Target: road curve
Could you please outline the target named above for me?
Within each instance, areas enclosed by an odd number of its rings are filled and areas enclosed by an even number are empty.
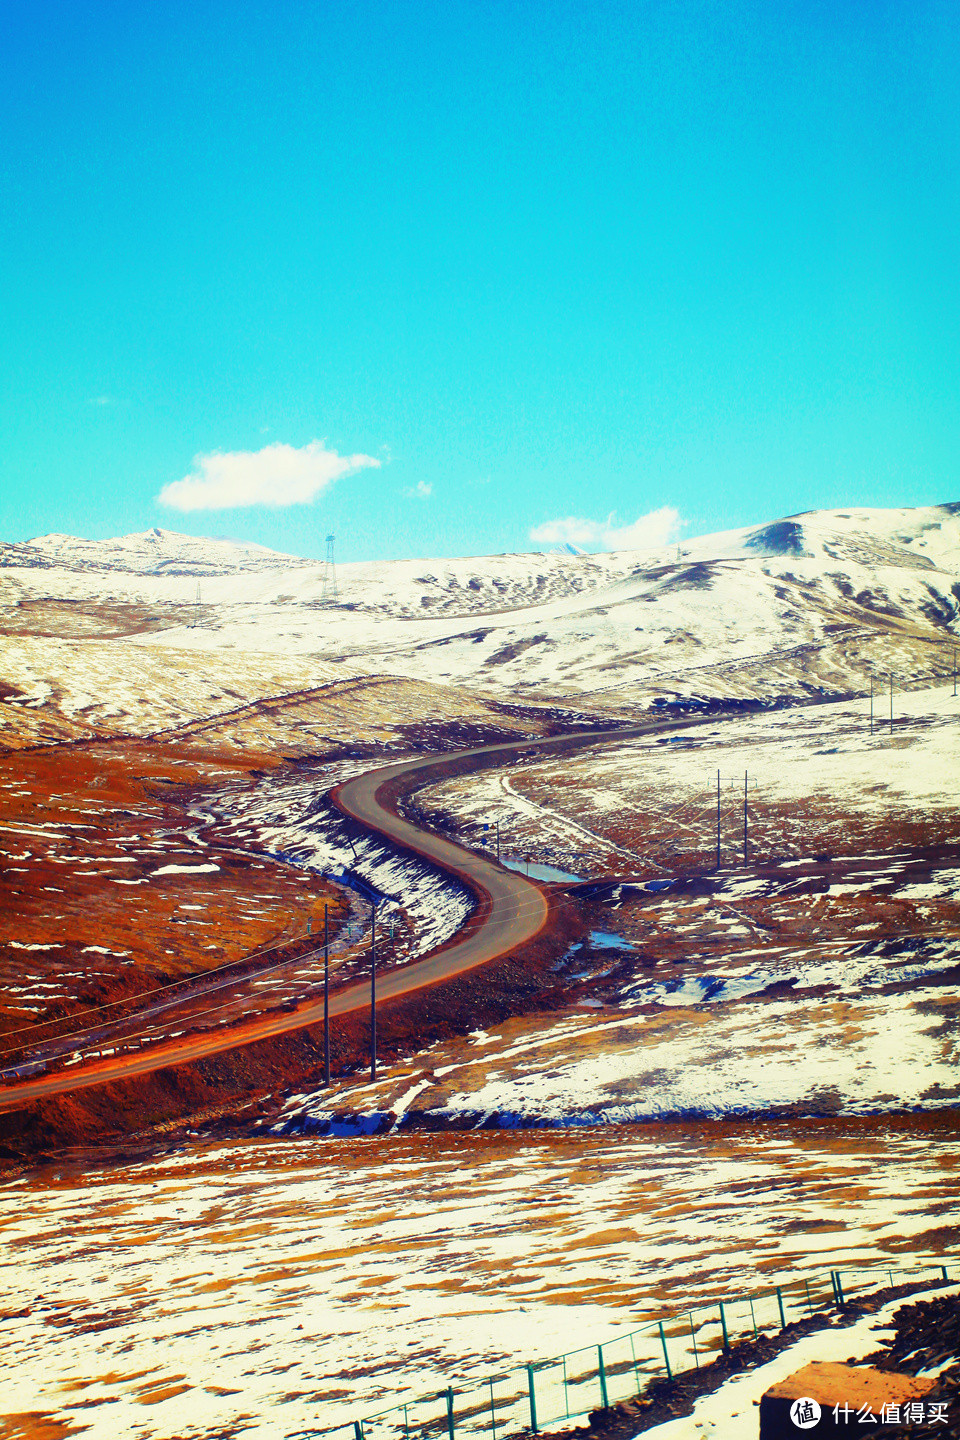
[[[378,1002],[397,997],[464,973],[508,953],[533,939],[547,922],[548,904],[543,889],[523,876],[398,816],[385,794],[410,793],[456,773],[501,765],[533,750],[553,752],[619,742],[647,734],[686,728],[704,721],[650,722],[617,730],[592,731],[488,745],[381,767],[342,784],[332,794],[337,806],[356,821],[425,858],[464,882],[477,897],[478,905],[464,935],[416,962],[377,977]],[[62,1071],[4,1087],[0,1094],[0,1113],[49,1096],[167,1068],[322,1022],[322,1001],[239,1024],[228,1031],[199,1033],[159,1043],[142,1052],[109,1057],[77,1070]],[[330,994],[330,1014],[335,1018],[369,1006],[369,983],[360,981]]]

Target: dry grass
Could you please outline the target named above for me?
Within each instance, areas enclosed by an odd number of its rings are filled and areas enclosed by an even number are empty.
[[[238,760],[208,752],[205,759],[154,746],[48,749],[0,757],[0,848],[5,862],[0,877],[0,913],[5,919],[0,945],[0,1027],[5,1033],[51,1016],[67,1015],[237,960],[255,949],[305,935],[308,918],[319,925],[326,903],[337,913],[343,906],[339,894],[313,874],[218,844],[218,835],[194,809],[205,794],[246,780],[253,757]],[[187,873],[156,873],[171,865],[187,867]]]

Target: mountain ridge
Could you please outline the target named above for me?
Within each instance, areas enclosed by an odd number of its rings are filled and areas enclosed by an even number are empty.
[[[0,566],[32,565],[69,568],[123,569],[133,573],[151,574],[175,561],[224,567],[225,573],[234,573],[238,568],[275,569],[322,569],[322,561],[275,550],[256,542],[189,535],[156,527],[96,541],[56,531],[21,542],[0,542]],[[540,561],[601,561],[604,556],[642,557],[702,554],[707,551],[801,555],[806,529],[821,530],[827,522],[860,522],[875,529],[878,517],[902,517],[901,532],[908,518],[940,515],[943,519],[928,518],[914,537],[900,533],[895,537],[902,545],[911,544],[923,534],[960,515],[960,501],[917,507],[852,507],[798,512],[763,523],[690,537],[676,545],[594,552],[568,546],[548,550],[504,552],[482,556],[456,556],[341,563],[337,568],[343,573],[372,566],[387,569],[412,565],[463,566],[528,557]],[[960,546],[960,522],[955,528],[955,544]],[[847,526],[834,526],[834,533],[839,535]],[[134,563],[142,558],[146,569]]]
[[[553,703],[604,697],[602,703],[647,703],[670,694],[767,699],[866,691],[871,674],[894,672],[904,685],[943,669],[960,628],[960,504],[938,506],[811,511],[654,549],[577,555],[548,553],[351,563],[339,565],[340,599],[324,601],[322,564],[274,552],[155,531],[100,543],[48,536],[29,547],[4,546],[0,628],[21,645],[95,644],[102,647],[96,666],[122,665],[117,651],[153,652],[157,665],[199,667],[211,651],[268,657],[272,675],[277,663],[347,666],[351,673],[376,672]],[[56,693],[64,657],[38,653],[34,661],[7,658],[1,680],[30,694]]]

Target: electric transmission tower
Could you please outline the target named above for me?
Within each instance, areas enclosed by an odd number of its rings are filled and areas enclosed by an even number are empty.
[[[329,534],[326,538],[326,550],[322,582],[321,603],[335,603],[338,599],[338,590],[334,557],[334,534]]]

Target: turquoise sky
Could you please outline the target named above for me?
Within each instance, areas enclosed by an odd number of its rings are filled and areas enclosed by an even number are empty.
[[[960,272],[960,28],[955,4],[821,3],[509,3],[505,0],[131,3],[6,1],[0,24],[0,539],[60,531],[99,537],[157,525],[317,554],[332,529],[341,560],[532,549],[531,531],[603,545],[650,512],[678,511],[684,535],[822,506],[959,500]],[[634,534],[671,533],[671,515],[659,516]]]

